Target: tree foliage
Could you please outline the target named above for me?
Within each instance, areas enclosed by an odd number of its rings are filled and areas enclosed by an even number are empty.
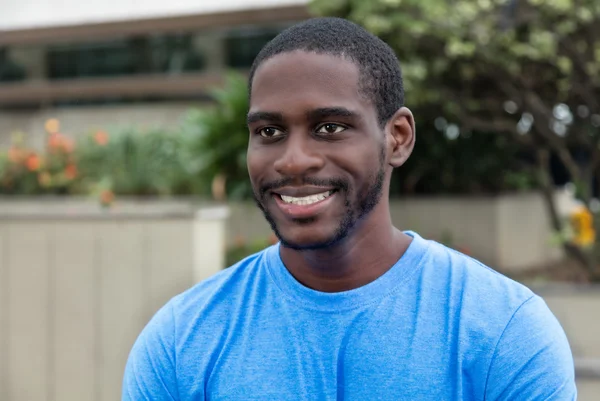
[[[366,2],[358,0],[316,0],[311,4],[318,14],[343,16],[361,24],[382,38],[395,49],[401,59],[406,82],[408,104],[417,107],[422,104],[439,104],[447,115],[459,120],[463,131],[476,130],[509,133],[522,144],[546,147],[558,155],[574,179],[585,178],[585,171],[600,164],[600,3],[595,0],[463,0],[375,0]],[[577,157],[566,149],[584,149],[587,157]],[[582,191],[582,195],[586,200],[592,194]],[[592,163],[584,163],[588,157]]]
[[[557,214],[552,194],[554,187],[549,170],[550,156],[557,157],[578,189],[577,194],[587,207],[593,204],[594,177],[599,177],[600,163],[600,2],[592,0],[315,0],[310,4],[315,14],[345,17],[359,23],[391,45],[401,60],[406,83],[408,106],[416,110],[436,104],[447,119],[457,121],[462,133],[480,131],[507,134],[510,139],[536,156],[534,165],[544,192],[555,229],[560,232],[565,227]],[[565,243],[566,249],[592,271],[599,275],[593,254],[571,243]]]

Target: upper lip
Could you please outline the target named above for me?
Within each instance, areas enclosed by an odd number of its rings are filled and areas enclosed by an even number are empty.
[[[334,191],[334,188],[326,187],[311,186],[293,187],[282,187],[274,190],[271,192],[281,195],[295,197],[304,197],[319,194],[330,191]]]

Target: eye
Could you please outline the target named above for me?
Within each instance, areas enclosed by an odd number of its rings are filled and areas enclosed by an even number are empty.
[[[257,133],[261,136],[265,138],[272,138],[277,137],[283,134],[284,133],[280,130],[276,128],[272,127],[266,127],[257,131]]]
[[[327,123],[322,125],[318,128],[316,132],[320,134],[336,134],[345,131],[347,128],[344,126],[338,124],[332,123]]]

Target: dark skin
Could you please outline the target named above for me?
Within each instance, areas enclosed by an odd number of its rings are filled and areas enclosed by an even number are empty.
[[[274,227],[282,243],[280,253],[285,266],[298,281],[308,287],[322,292],[340,292],[360,287],[377,279],[397,262],[409,246],[412,238],[393,226],[389,208],[389,185],[393,169],[400,166],[408,159],[415,143],[415,127],[413,115],[407,108],[400,108],[382,128],[374,104],[359,92],[359,69],[354,63],[337,56],[301,51],[278,54],[261,64],[254,76],[248,121],[250,136],[248,151],[248,171],[259,204]],[[308,219],[297,219],[284,212],[280,195],[305,196],[329,190],[333,193]],[[372,204],[364,215],[360,216],[361,204],[370,201],[364,196],[378,192],[380,197],[370,197]],[[378,170],[382,179],[380,187],[376,185]]]

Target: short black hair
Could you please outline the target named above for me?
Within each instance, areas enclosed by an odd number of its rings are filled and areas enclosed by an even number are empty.
[[[249,78],[249,93],[251,97],[253,77],[258,67],[265,61],[279,54],[299,50],[337,56],[350,60],[358,66],[360,74],[359,91],[374,104],[378,115],[379,122],[383,127],[397,110],[404,106],[404,94],[402,74],[399,61],[394,52],[384,41],[353,22],[341,18],[329,17],[321,17],[306,20],[284,30],[266,45],[259,53],[255,59],[251,68]]]

